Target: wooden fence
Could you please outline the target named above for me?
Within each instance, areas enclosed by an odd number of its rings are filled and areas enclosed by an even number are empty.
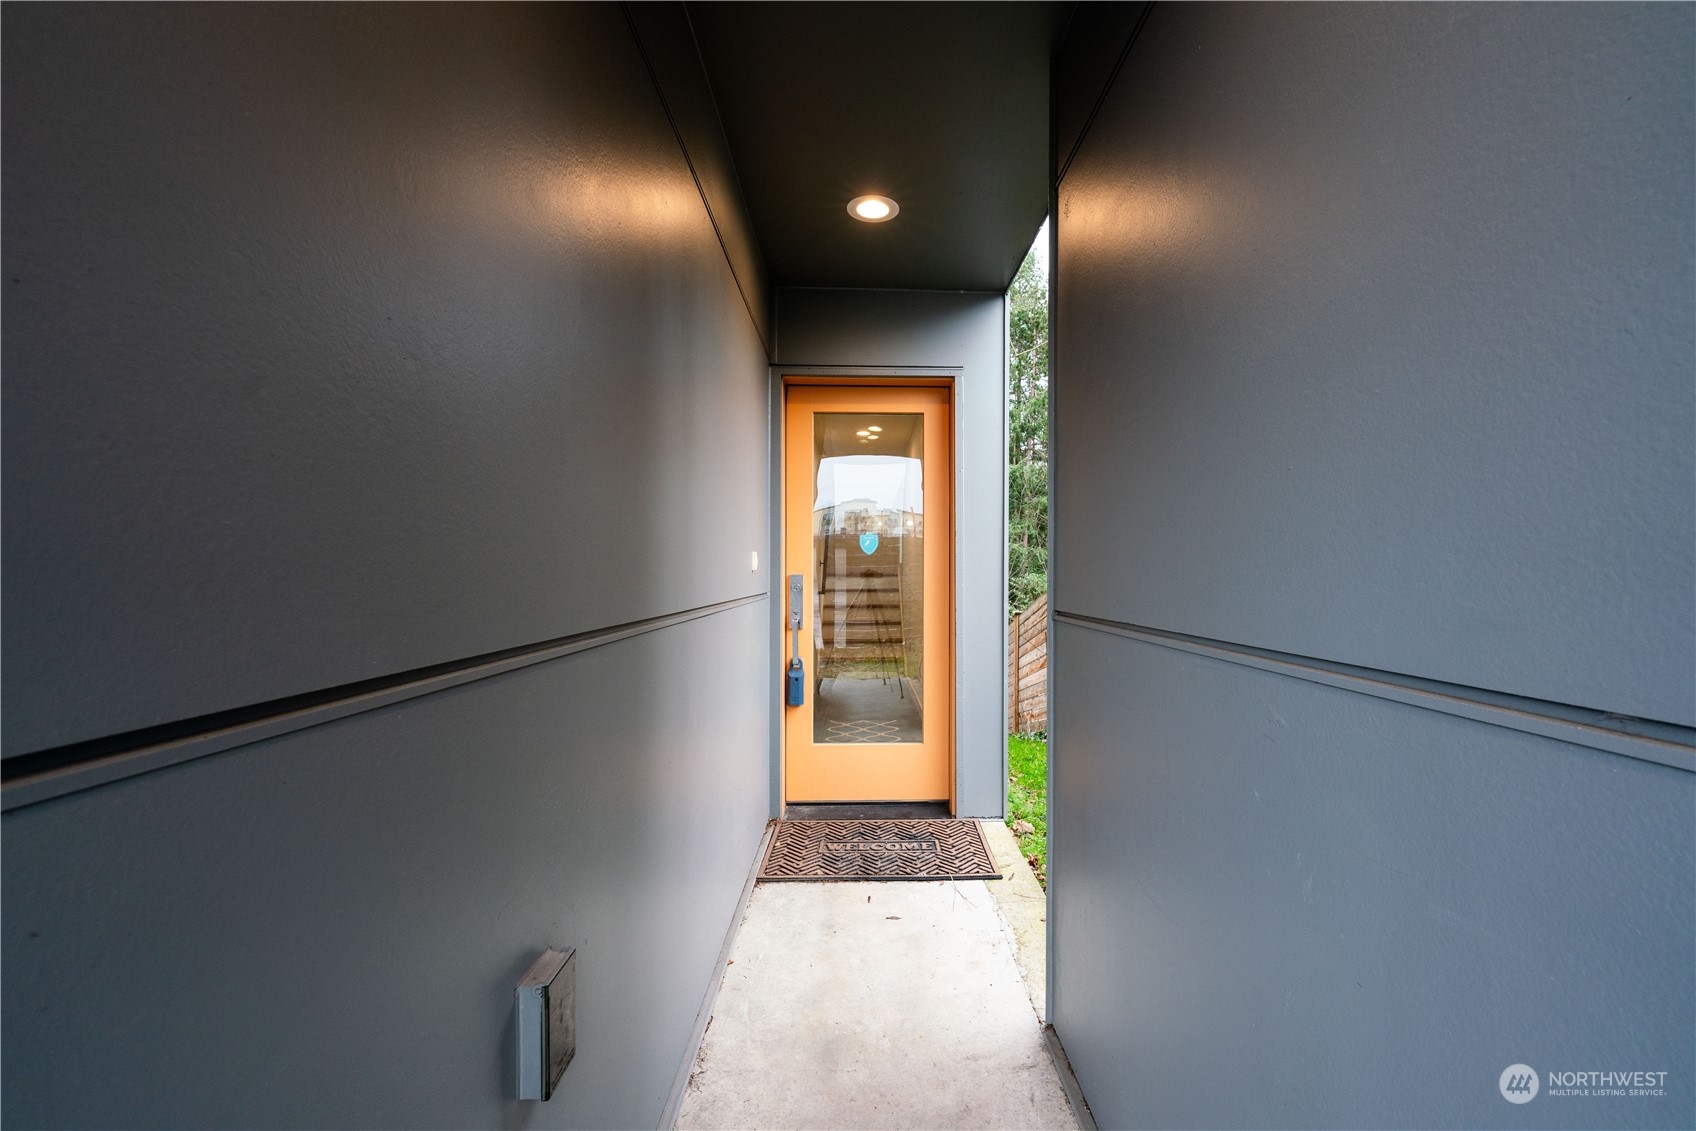
[[[1021,734],[1047,730],[1046,672],[1048,599],[1046,594],[1037,599],[1029,608],[1011,619],[1008,631],[1008,732]]]

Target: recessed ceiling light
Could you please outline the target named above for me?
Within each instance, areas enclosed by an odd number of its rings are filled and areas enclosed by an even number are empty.
[[[866,437],[870,435],[869,431],[865,430],[858,430],[855,434],[860,437]]]
[[[886,221],[896,216],[899,212],[899,206],[893,199],[878,195],[864,195],[855,198],[848,203],[847,208],[849,214],[860,220],[873,223]]]
[[[878,433],[882,431],[880,426],[873,425],[868,427],[867,431],[874,433]]]

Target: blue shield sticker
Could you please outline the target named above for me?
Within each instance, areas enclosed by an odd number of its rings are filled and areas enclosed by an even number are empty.
[[[859,545],[863,553],[869,555],[875,553],[879,544],[879,535],[876,533],[861,533],[859,536]]]

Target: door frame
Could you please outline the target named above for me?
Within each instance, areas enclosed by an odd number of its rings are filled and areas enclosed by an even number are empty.
[[[768,664],[771,707],[769,718],[770,775],[770,817],[781,817],[785,803],[785,710],[782,683],[787,641],[785,621],[784,516],[785,420],[789,385],[895,388],[921,386],[946,387],[950,446],[950,522],[947,534],[948,632],[952,661],[947,729],[949,749],[949,812],[957,813],[959,787],[958,714],[959,701],[957,528],[961,457],[958,382],[964,372],[960,367],[771,366],[768,422],[770,535],[768,545],[770,610],[768,635],[772,661]]]

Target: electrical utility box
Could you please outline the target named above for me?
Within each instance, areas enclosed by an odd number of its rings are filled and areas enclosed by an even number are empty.
[[[575,1051],[574,991],[575,987],[575,949],[562,952],[549,948],[538,958],[516,988],[518,1098],[522,1100],[549,1100]]]

